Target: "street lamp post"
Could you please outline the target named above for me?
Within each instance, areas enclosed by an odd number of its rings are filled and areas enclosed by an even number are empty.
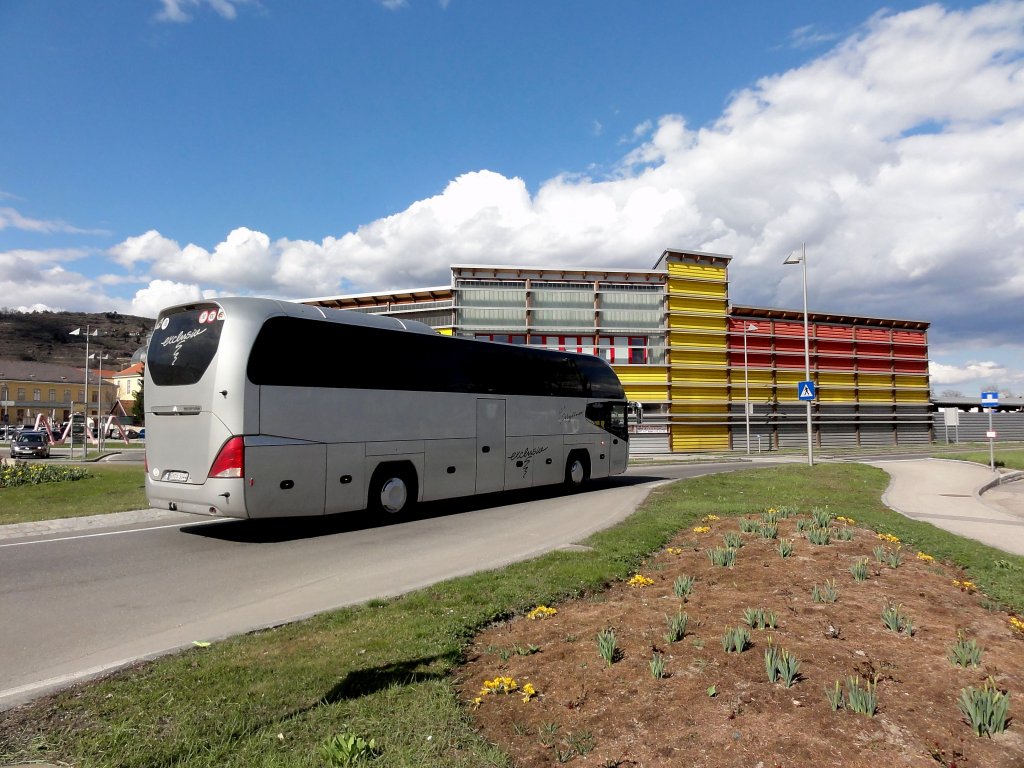
[[[0,383],[0,405],[2,405],[2,416],[0,416],[0,424],[6,428],[9,427],[9,411],[8,400],[9,388],[8,381],[5,380]],[[5,378],[5,373],[0,370],[0,379]],[[5,432],[5,437],[7,436]]]
[[[89,417],[88,413],[89,405],[89,336],[98,336],[98,329],[91,331],[87,324],[85,331],[86,343],[85,357],[86,355],[85,380],[85,394],[83,410],[84,427],[83,434],[83,461],[87,458],[89,432],[88,423]],[[77,328],[73,331],[69,332],[69,335],[81,335],[81,328]],[[72,408],[72,432],[73,430],[74,414]]]
[[[97,410],[97,438],[100,451],[102,451],[105,443],[105,426],[103,423],[102,380],[103,376],[102,365],[103,361],[111,359],[109,354],[94,353],[91,357],[95,358],[97,362],[96,370],[98,379],[97,384],[97,397],[98,401]]]
[[[750,441],[750,409],[749,392],[747,331],[758,331],[758,325],[744,321],[743,326],[744,375],[744,403],[746,438],[746,452],[749,456],[751,452]]]
[[[809,356],[809,331],[807,293],[807,278],[806,245],[802,244],[800,255],[791,254],[784,260],[783,264],[802,264],[804,335],[805,380],[810,382],[811,378]],[[812,415],[812,405],[809,399],[806,404],[807,441],[808,451],[808,465],[813,467],[813,438]]]

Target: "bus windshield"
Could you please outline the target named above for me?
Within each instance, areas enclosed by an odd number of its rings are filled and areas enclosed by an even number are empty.
[[[199,381],[216,354],[223,325],[224,311],[214,304],[202,304],[188,307],[159,318],[151,341],[147,358],[147,366],[154,383],[163,386],[184,385],[193,384]]]

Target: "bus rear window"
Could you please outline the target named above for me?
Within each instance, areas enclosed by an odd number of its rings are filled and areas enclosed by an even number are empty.
[[[159,317],[149,348],[146,364],[154,383],[162,386],[185,385],[197,383],[203,375],[216,354],[223,325],[224,311],[214,303],[193,306]]]

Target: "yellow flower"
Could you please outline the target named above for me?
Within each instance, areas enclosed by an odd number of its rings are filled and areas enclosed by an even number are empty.
[[[1009,621],[1012,627],[1018,631],[1024,633],[1024,621],[1022,621],[1016,617],[1011,617]]]
[[[888,534],[878,533],[876,538],[886,541],[890,543],[899,544],[901,543],[900,539],[894,535]]]
[[[839,516],[835,518],[837,522],[842,522],[848,525],[853,525],[857,522],[854,519],[842,516]]]
[[[672,555],[681,555],[683,551],[682,549],[674,547],[669,547],[666,549],[666,553]]]
[[[918,551],[916,557],[920,560],[926,562],[934,562],[934,557],[923,552]]]
[[[522,701],[527,704],[531,699],[537,695],[537,693],[535,689],[531,683],[527,683],[522,687],[521,692],[523,695]]]
[[[545,606],[546,605],[539,605],[527,614],[528,618],[532,620],[549,617],[558,613],[557,609]]]
[[[976,586],[973,582],[964,580],[964,581],[953,579],[952,584],[962,590],[970,592],[976,589]]]
[[[628,584],[633,587],[642,587],[649,586],[654,584],[654,580],[639,574],[637,574],[629,579]]]
[[[710,514],[705,516],[701,520],[701,522],[707,522],[716,521],[720,519],[717,515]]]
[[[706,533],[711,531],[710,527],[706,526],[698,526],[691,529],[696,533]]]
[[[487,695],[493,693],[510,693],[514,691],[519,687],[517,683],[512,677],[498,677],[493,680],[485,680],[482,688],[480,692],[480,696]]]

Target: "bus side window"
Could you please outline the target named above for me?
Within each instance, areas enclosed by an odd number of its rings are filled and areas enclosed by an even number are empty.
[[[626,403],[597,402],[588,404],[586,408],[586,418],[596,426],[624,440],[628,440],[628,433],[626,413]]]
[[[597,402],[587,404],[585,413],[587,420],[596,426],[607,431],[609,428],[609,403],[605,402]]]
[[[608,431],[624,440],[628,440],[627,404],[612,404],[610,408],[610,424]]]

